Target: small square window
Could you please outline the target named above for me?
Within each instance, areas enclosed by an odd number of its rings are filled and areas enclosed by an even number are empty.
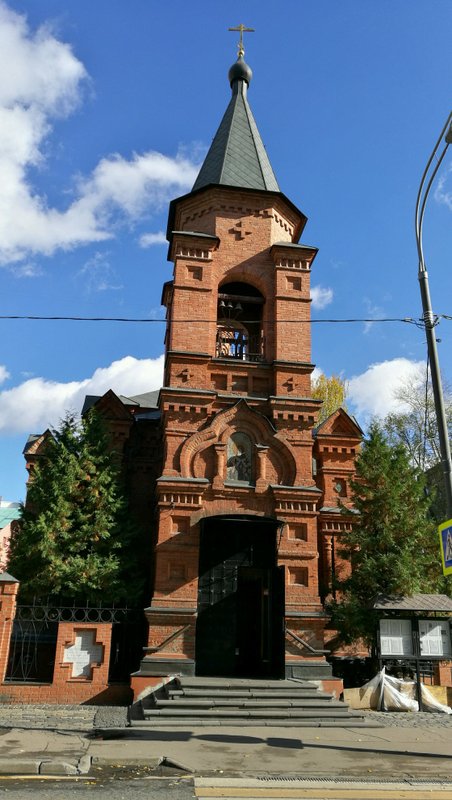
[[[291,276],[287,277],[287,288],[290,290],[297,291],[301,291],[302,287],[302,284],[301,277],[297,276]]]
[[[306,523],[302,523],[294,525],[290,525],[288,533],[288,538],[291,539],[298,540],[307,541],[308,535],[308,527]]]
[[[232,392],[243,393],[247,393],[248,389],[248,376],[234,375],[232,377]]]
[[[309,580],[308,575],[308,571],[307,567],[289,567],[289,584],[307,587]]]
[[[194,280],[201,281],[203,276],[203,272],[202,267],[196,267],[192,266],[187,268],[188,274],[188,276],[192,278]]]
[[[172,520],[172,524],[171,531],[173,535],[178,534],[183,534],[188,533],[190,525],[190,520],[186,517],[174,517]]]
[[[333,483],[334,489],[337,495],[341,497],[347,497],[347,486],[346,481],[342,478],[334,478]]]
[[[219,373],[212,373],[211,378],[213,387],[218,391],[225,390],[227,389],[227,375]]]

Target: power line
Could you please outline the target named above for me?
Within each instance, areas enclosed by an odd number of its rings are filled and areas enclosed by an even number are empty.
[[[26,315],[0,315],[0,320],[57,321],[98,322],[141,323],[165,323],[168,321],[164,318],[101,317],[62,316]],[[278,324],[282,323],[305,324],[323,324],[378,323],[401,323],[412,324],[418,327],[424,327],[424,321],[406,317],[404,318],[339,318],[317,319],[278,319]],[[197,319],[184,318],[178,319],[172,318],[170,324],[179,323],[207,323],[216,324],[219,320]],[[258,322],[256,320],[240,320],[241,323],[249,324]],[[445,319],[452,319],[452,318],[445,315],[439,315]],[[272,320],[269,324],[276,324],[276,320]],[[235,320],[231,320],[232,325]]]

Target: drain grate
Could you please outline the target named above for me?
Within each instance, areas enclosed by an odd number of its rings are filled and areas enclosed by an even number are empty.
[[[404,784],[411,786],[420,786],[431,785],[452,786],[452,780],[437,778],[376,778],[368,776],[364,777],[351,777],[339,776],[334,778],[318,776],[276,775],[264,775],[260,776],[256,776],[256,780],[264,782],[286,782],[309,783],[321,783],[325,786],[329,785],[334,786],[338,784]]]

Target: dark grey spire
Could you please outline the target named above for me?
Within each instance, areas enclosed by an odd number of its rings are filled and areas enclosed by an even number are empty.
[[[193,192],[210,184],[280,192],[279,188],[249,105],[246,94],[253,73],[241,54],[229,71],[229,78],[232,90],[232,97],[193,188]]]

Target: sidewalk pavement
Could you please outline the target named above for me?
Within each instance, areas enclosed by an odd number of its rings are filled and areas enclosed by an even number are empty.
[[[53,730],[25,727],[5,727],[9,707],[3,707],[0,721],[0,775],[38,774],[47,775],[72,775],[94,773],[96,769],[140,765],[155,769],[160,764],[175,767],[198,776],[290,777],[321,778],[411,779],[447,783],[452,789],[452,720],[441,715],[430,715],[427,722],[415,714],[398,714],[399,722],[388,715],[380,715],[384,725],[379,728],[338,727],[330,728],[224,726],[195,728],[190,726],[160,729],[139,728],[139,722],[128,728],[124,709],[115,709],[112,717],[107,711],[96,710],[86,716],[75,729],[68,709],[58,717],[56,710],[47,711],[53,720],[59,719],[58,728]],[[122,727],[98,727],[101,720],[122,721]]]

